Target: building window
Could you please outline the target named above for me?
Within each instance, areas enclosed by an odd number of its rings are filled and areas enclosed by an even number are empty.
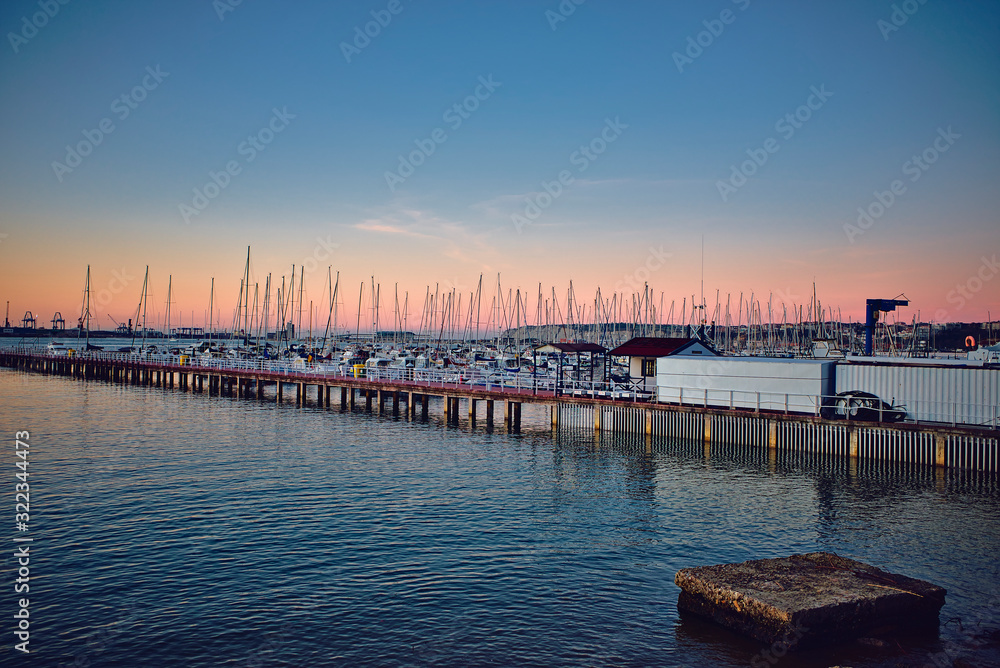
[[[642,376],[647,377],[656,376],[656,358],[650,359],[643,359],[642,364]]]

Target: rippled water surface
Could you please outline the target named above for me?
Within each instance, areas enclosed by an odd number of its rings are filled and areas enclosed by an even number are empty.
[[[31,523],[28,534],[7,530],[9,549],[17,536],[31,536],[30,656],[14,652],[15,560],[3,549],[3,665],[145,666],[896,666],[951,665],[998,665],[1000,632],[1000,499],[994,478],[893,467],[851,467],[845,462],[768,454],[759,448],[704,448],[703,444],[548,431],[547,415],[526,405],[523,434],[487,433],[481,425],[443,426],[433,402],[429,423],[332,410],[49,377],[0,369],[0,428],[8,443],[2,496],[9,519],[14,520],[14,431],[30,430]],[[766,660],[759,645],[697,620],[679,618],[673,576],[679,568],[814,551],[831,551],[940,584],[949,590],[939,638],[919,638],[888,647],[855,645]]]

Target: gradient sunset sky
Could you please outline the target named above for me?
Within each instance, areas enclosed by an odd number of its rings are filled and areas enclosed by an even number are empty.
[[[306,300],[323,301],[328,265],[340,273],[344,310],[353,314],[362,280],[409,295],[411,324],[418,317],[427,286],[471,292],[483,273],[485,309],[500,273],[504,288],[523,289],[533,307],[539,286],[564,298],[570,279],[580,302],[649,285],[665,306],[700,293],[702,239],[706,302],[753,294],[763,303],[808,303],[813,291],[845,318],[862,319],[865,298],[905,295],[912,301],[901,320],[970,321],[1000,314],[1000,3],[850,0],[818,3],[721,0],[694,3],[593,0],[468,2],[419,0],[285,3],[265,0],[181,0],[173,2],[9,1],[0,6],[4,43],[0,50],[0,301],[9,301],[12,322],[31,309],[47,325],[56,309],[75,325],[88,264],[100,327],[135,314],[146,264],[150,273],[150,313],[165,311],[168,276],[173,276],[174,324],[204,321],[213,276],[216,307],[228,325],[238,296],[247,246],[252,246],[252,281],[274,280],[307,263]]]

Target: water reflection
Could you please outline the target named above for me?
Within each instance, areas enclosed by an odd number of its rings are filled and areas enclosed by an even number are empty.
[[[993,587],[1000,579],[1000,564],[994,556],[1000,545],[1000,492],[996,475],[891,462],[855,462],[817,452],[770,451],[765,447],[714,444],[710,447],[699,441],[602,434],[583,431],[559,434],[560,452],[591,460],[598,451],[604,459],[616,455],[631,490],[625,497],[641,501],[629,516],[631,525],[649,528],[667,562],[682,567],[786,555],[797,552],[827,550],[940,584],[949,589],[940,638],[924,634],[887,643],[871,640],[780,656],[780,665],[809,667],[834,665],[923,666],[945,650],[988,663],[1000,662],[1000,614],[976,613],[988,605]],[[777,665],[777,657],[766,648],[705,621],[673,610],[676,650],[683,655],[688,649],[716,665]],[[975,620],[976,635],[963,632],[962,619]],[[658,507],[660,521],[641,511]]]
[[[855,464],[823,455],[602,432],[552,428],[547,408],[524,405],[521,435],[504,433],[501,407],[493,434],[461,414],[457,429],[433,416],[427,423],[374,414],[130,387],[0,371],[0,429],[8,432],[30,425],[40,438],[31,478],[39,481],[39,530],[44,530],[47,549],[39,557],[40,585],[49,665],[72,660],[127,595],[135,599],[140,620],[107,644],[99,659],[107,665],[245,665],[249,660],[290,665],[511,665],[748,666],[763,648],[709,624],[679,617],[673,576],[681,568],[826,549],[948,587],[944,613],[941,640],[903,646],[907,653],[883,659],[880,648],[854,647],[833,654],[784,657],[778,665],[893,665],[953,646],[992,641],[997,616],[980,616],[998,579],[999,509],[996,477],[889,464]],[[193,618],[198,620],[199,643],[188,642]]]

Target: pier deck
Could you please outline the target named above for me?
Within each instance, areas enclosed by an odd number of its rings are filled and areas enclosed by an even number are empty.
[[[549,380],[527,376],[509,383],[466,377],[464,370],[387,370],[379,377],[352,377],[323,366],[302,366],[286,362],[214,359],[202,362],[170,356],[148,356],[103,352],[72,356],[29,350],[0,350],[0,365],[17,369],[114,382],[147,385],[204,393],[219,395],[266,399],[265,388],[273,388],[272,400],[283,402],[285,385],[295,385],[295,405],[305,406],[312,386],[317,406],[331,407],[333,393],[339,390],[341,409],[353,409],[362,400],[366,410],[385,413],[390,402],[393,416],[404,413],[407,419],[428,419],[428,397],[442,397],[444,418],[450,423],[457,423],[461,399],[466,402],[471,423],[476,421],[480,402],[485,402],[485,423],[492,428],[495,402],[503,402],[505,424],[509,432],[520,432],[522,403],[549,406],[552,428],[593,426],[593,430],[698,439],[705,442],[754,444],[771,449],[808,450],[854,458],[893,460],[933,466],[1000,472],[997,431],[960,426],[832,420],[816,415],[655,403],[636,393],[614,393],[557,387]]]

